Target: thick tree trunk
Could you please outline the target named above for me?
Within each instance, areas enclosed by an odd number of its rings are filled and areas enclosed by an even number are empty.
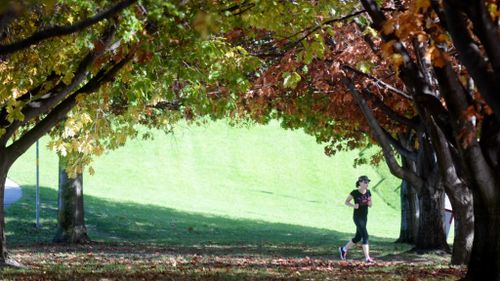
[[[427,132],[421,131],[418,136],[420,145],[419,151],[415,167],[418,175],[425,180],[424,185],[418,193],[419,211],[418,233],[415,248],[416,252],[423,252],[435,250],[442,250],[449,251],[449,247],[447,243],[443,224],[444,210],[444,202],[445,196],[443,182],[436,159],[436,154]]]
[[[402,180],[400,192],[401,202],[401,223],[400,236],[396,242],[403,243],[416,244],[416,241],[418,232],[419,210],[419,205],[417,193],[407,180],[403,179]],[[411,144],[413,135],[409,133],[405,134],[399,134],[398,137],[402,146],[411,151],[413,148]],[[401,158],[403,168],[412,170],[412,171],[416,172],[416,163],[403,156]]]
[[[395,241],[398,243],[404,243],[415,244],[418,230],[418,198],[415,193],[413,189],[410,187],[408,181],[402,180],[400,193],[401,201],[401,222],[400,233],[399,238]]]
[[[1,238],[0,245],[0,264],[5,264],[8,259],[7,246],[6,248],[5,226],[4,202],[5,181],[6,181],[7,170],[4,171],[2,163],[0,163],[0,240]]]
[[[470,261],[468,265],[468,271],[466,277],[467,280],[500,280],[500,263],[499,230],[500,226],[498,212],[500,211],[497,206],[494,211],[489,210],[481,199],[478,193],[474,193],[474,201],[475,233],[472,251]]]
[[[426,186],[419,195],[420,210],[418,234],[415,249],[416,251],[439,250],[449,251],[445,236],[443,224],[444,196],[444,190],[438,186],[430,186],[430,184],[426,184]],[[436,185],[440,185],[442,181],[433,181]]]
[[[432,144],[436,153],[436,157],[440,171],[440,175],[443,180],[443,186],[452,206],[455,223],[455,233],[451,263],[454,264],[467,264],[469,261],[474,235],[473,197],[468,185],[465,181],[466,177],[463,172],[466,166],[465,161],[456,154],[456,150],[450,146],[448,139],[444,134],[443,130],[437,125],[434,118],[429,116],[428,121],[431,138],[433,139]]]
[[[446,189],[451,204],[453,209],[453,214],[455,222],[455,235],[454,239],[451,263],[456,265],[467,264],[469,261],[472,249],[474,237],[474,218],[473,197],[467,186],[460,183]]]
[[[85,225],[84,216],[83,184],[83,178],[82,174],[78,174],[75,178],[70,178],[65,170],[64,160],[60,159],[59,171],[61,194],[58,218],[58,229],[54,238],[54,242],[65,243],[86,243],[90,242]]]
[[[6,156],[5,158],[5,150],[0,148],[0,267],[6,266],[19,267],[26,267],[10,257],[7,250],[5,223],[4,201],[5,189],[5,184],[7,176],[9,170],[11,165]]]
[[[466,279],[471,280],[500,280],[500,205],[500,190],[498,184],[489,196],[494,198],[488,198],[480,193],[480,187],[476,186],[472,188],[474,199],[474,206],[475,232],[473,246]],[[500,183],[500,123],[490,115],[483,123],[481,141],[481,149],[489,167],[496,171],[495,177],[489,180]],[[472,174],[479,183],[481,175],[477,174]]]

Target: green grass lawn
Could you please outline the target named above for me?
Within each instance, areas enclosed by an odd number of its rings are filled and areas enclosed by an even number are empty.
[[[100,241],[138,241],[175,244],[231,244],[246,243],[254,245],[281,243],[293,245],[330,246],[351,238],[355,229],[351,219],[353,211],[342,203],[354,186],[354,181],[360,174],[366,174],[372,179],[374,207],[370,211],[368,228],[373,241],[387,245],[399,235],[400,216],[398,180],[391,176],[384,163],[379,167],[364,165],[353,169],[353,160],[360,151],[342,152],[331,158],[324,155],[323,146],[301,131],[288,131],[281,129],[277,123],[249,128],[234,128],[221,121],[198,127],[181,126],[172,136],[157,132],[153,141],[132,140],[123,148],[108,153],[96,160],[93,166],[96,172],[94,176],[84,175],[84,188],[87,228],[92,239]],[[9,243],[18,241],[22,243],[50,241],[55,230],[57,191],[57,156],[45,148],[46,140],[41,140],[40,164],[40,177],[42,208],[41,216],[42,228],[37,230],[32,227],[35,220],[35,151],[33,147],[14,164],[8,176],[25,188],[23,198],[7,210],[7,232]]]

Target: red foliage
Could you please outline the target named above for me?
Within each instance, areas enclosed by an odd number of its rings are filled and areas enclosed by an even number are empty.
[[[387,89],[380,82],[389,84],[401,90],[403,86],[386,60],[376,55],[364,39],[362,33],[353,22],[336,28],[334,37],[324,32],[324,42],[332,42],[327,44],[323,59],[314,59],[310,64],[306,65],[299,59],[300,49],[296,48],[289,50],[278,62],[268,66],[265,72],[254,81],[253,88],[240,102],[256,120],[277,111],[279,117],[293,119],[295,123],[287,123],[292,127],[309,127],[313,134],[323,141],[342,142],[349,139],[353,140],[349,146],[364,145],[363,139],[369,129],[365,119],[348,89],[341,83],[341,79],[347,75],[353,78],[357,88],[361,90],[366,89],[373,95],[368,101],[380,123],[389,131],[395,133],[406,128],[390,119],[372,100],[375,97],[401,115],[408,116],[415,116],[414,108],[409,100]],[[292,72],[300,74],[301,80],[295,89],[290,89],[283,86],[283,78],[285,74]],[[384,77],[379,80],[373,79],[345,70],[345,66],[349,66],[355,69],[362,64],[369,66],[371,77]],[[329,147],[324,151],[328,154],[333,154],[337,148]],[[303,122],[316,122],[309,125]],[[344,137],[338,139],[339,134]]]

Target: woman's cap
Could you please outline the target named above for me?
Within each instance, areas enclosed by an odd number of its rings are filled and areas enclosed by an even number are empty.
[[[364,181],[366,182],[370,182],[371,180],[365,175],[363,175],[358,178],[358,182]]]

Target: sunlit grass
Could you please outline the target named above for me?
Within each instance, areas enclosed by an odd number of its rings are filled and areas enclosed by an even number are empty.
[[[354,181],[362,173],[373,179],[372,184],[378,189],[374,193],[374,207],[370,210],[369,229],[371,235],[380,237],[395,238],[399,235],[399,180],[391,177],[384,163],[379,167],[364,165],[353,169],[353,161],[359,151],[341,152],[330,158],[324,155],[323,146],[301,131],[288,131],[281,129],[277,123],[249,128],[232,128],[221,121],[200,127],[181,126],[172,136],[157,132],[154,141],[132,140],[125,147],[111,152],[96,160],[93,166],[96,171],[94,176],[84,175],[84,194],[116,203],[129,203],[152,206],[205,215],[286,224],[338,231],[347,234],[341,239],[348,239],[354,230],[351,218],[353,212],[342,203],[354,186]],[[57,191],[57,157],[45,148],[46,140],[42,140],[40,157],[41,185]],[[9,176],[24,186],[33,186],[35,182],[34,147],[14,165]],[[136,210],[138,216],[144,216],[135,221],[154,223],[170,218],[150,217],[148,213]],[[130,214],[106,214],[119,220],[127,220]],[[86,200],[86,211],[103,208]],[[27,210],[34,213],[34,202],[25,201]],[[54,213],[49,213],[42,220],[53,219]],[[105,235],[93,235],[105,239]],[[92,234],[92,225],[89,229]]]

